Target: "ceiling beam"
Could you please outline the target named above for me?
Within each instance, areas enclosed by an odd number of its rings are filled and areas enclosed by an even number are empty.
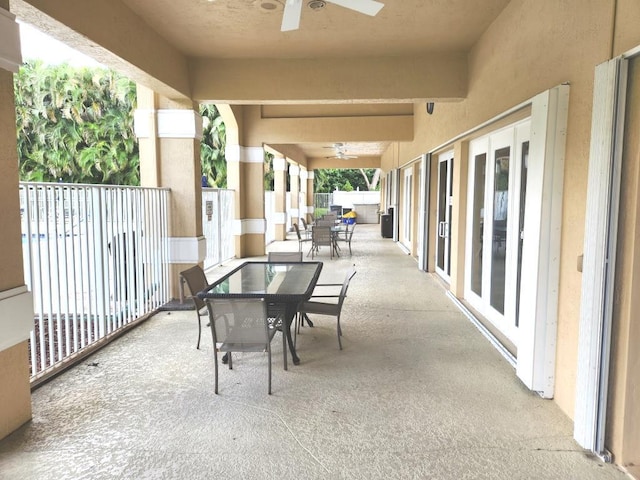
[[[381,157],[360,157],[352,159],[320,158],[313,158],[308,160],[307,165],[308,170],[336,168],[346,169],[369,168],[381,168]]]
[[[261,145],[265,143],[283,144],[290,143],[323,142],[333,143],[337,141],[346,142],[412,141],[414,133],[413,115],[390,115],[343,117],[279,118],[261,118],[259,106],[245,106],[243,116],[246,145]]]
[[[201,102],[255,104],[381,102],[386,103],[437,101],[459,101],[467,96],[467,62],[466,53],[414,56],[338,58],[289,59],[190,59],[193,98]]]

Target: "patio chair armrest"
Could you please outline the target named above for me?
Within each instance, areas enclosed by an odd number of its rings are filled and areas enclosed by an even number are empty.
[[[340,288],[343,284],[341,283],[337,284],[333,283],[335,284],[323,284],[320,283],[316,284],[316,287],[321,286],[340,286]]]

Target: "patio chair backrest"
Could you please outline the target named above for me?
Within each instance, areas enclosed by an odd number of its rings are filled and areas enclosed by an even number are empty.
[[[314,246],[333,246],[333,241],[332,234],[330,226],[317,225],[313,228],[312,232],[313,242]]]
[[[184,271],[180,272],[180,276],[187,285],[190,292],[189,298],[192,299],[198,311],[202,309],[205,305],[204,301],[197,296],[198,293],[209,286],[206,276],[203,270],[200,266],[197,265]]]
[[[218,367],[217,352],[228,352],[228,363],[230,370],[232,366],[232,359],[231,352],[268,352],[268,393],[271,394],[271,350],[270,343],[276,333],[277,329],[269,324],[266,302],[262,299],[235,298],[231,299],[216,298],[207,300],[214,352],[215,385],[214,390],[218,394]]]
[[[302,262],[303,260],[302,256],[303,256],[302,252],[268,252],[268,262]]]

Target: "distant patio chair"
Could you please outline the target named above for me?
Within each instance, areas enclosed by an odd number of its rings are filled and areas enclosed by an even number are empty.
[[[337,321],[337,333],[340,351],[342,348],[341,339],[342,333],[340,321],[342,307],[345,299],[350,282],[356,272],[355,268],[351,268],[347,273],[343,284],[317,284],[317,287],[323,287],[342,286],[339,295],[312,295],[310,301],[304,302],[300,305],[299,309],[301,320],[309,314],[331,316],[335,316]],[[314,301],[313,298],[337,298],[337,303],[332,303]]]
[[[301,253],[303,243],[312,241],[312,237],[307,237],[303,238],[300,232],[298,225],[295,222],[292,224],[297,236],[299,244],[299,250]]]
[[[272,363],[271,358],[271,342],[277,330],[275,326],[269,323],[267,316],[267,306],[263,299],[207,299],[207,304],[211,327],[214,351],[215,393],[218,394],[218,352],[227,352],[229,369],[233,368],[232,352],[268,352],[268,393],[271,394]]]
[[[179,273],[182,282],[186,283],[190,293],[189,297],[194,303],[198,320],[198,338],[196,348],[199,349],[201,334],[201,317],[207,315],[207,309],[204,301],[197,296],[198,292],[206,289],[209,285],[204,272],[200,266],[197,265]]]
[[[339,239],[347,243],[349,247],[349,251],[350,255],[352,255],[351,244],[352,239],[355,228],[357,224],[353,223],[354,224],[346,224],[346,230],[340,235]]]
[[[318,225],[313,228],[312,233],[312,246],[311,250],[312,258],[313,259],[314,254],[319,252],[320,247],[328,245],[331,259],[333,258],[334,248],[334,236],[331,230],[331,226],[320,226]]]

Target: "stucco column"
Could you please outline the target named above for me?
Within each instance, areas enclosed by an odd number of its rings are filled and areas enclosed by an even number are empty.
[[[286,171],[287,163],[285,157],[277,154],[273,160],[274,181],[275,199],[275,213],[274,217],[275,227],[275,239],[281,241],[286,239]]]
[[[315,171],[309,171],[307,177],[307,185],[306,194],[307,202],[306,200],[307,208],[307,214],[310,214],[313,218],[315,207],[315,198],[314,185]]]
[[[167,187],[171,189],[170,198],[169,233],[169,252],[171,293],[174,298],[179,298],[179,272],[204,260],[206,252],[205,238],[202,234],[202,201],[200,155],[200,141],[202,137],[202,119],[197,110],[197,105],[190,102],[178,102],[161,97],[145,87],[138,86],[138,108],[135,114],[135,124],[136,134],[139,140],[141,179],[141,185],[149,187]]]
[[[2,221],[0,232],[0,345],[0,438],[4,438],[30,419],[32,414],[31,406],[28,349],[29,332],[33,327],[33,300],[24,283],[22,255],[18,165],[13,80],[13,72],[17,72],[21,59],[18,26],[13,15],[8,12],[8,0],[0,0],[0,85],[0,217]]]
[[[299,211],[299,217],[303,218],[307,221],[307,194],[306,194],[308,186],[308,173],[307,169],[301,166],[300,169],[300,178]]]
[[[300,166],[291,164],[289,167],[290,185],[290,211],[291,221],[294,222],[299,223],[299,218],[300,214],[299,209],[300,178]]]
[[[234,190],[235,207],[234,224],[235,251],[236,257],[241,258],[265,255],[265,233],[266,229],[264,209],[264,151],[262,147],[246,147],[239,145],[232,145],[228,143],[226,147],[227,171],[227,182],[228,188]]]

